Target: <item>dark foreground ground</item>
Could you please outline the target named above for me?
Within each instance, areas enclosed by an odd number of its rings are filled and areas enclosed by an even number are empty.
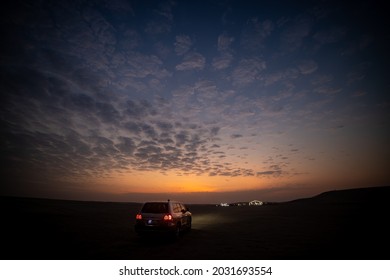
[[[257,207],[217,207],[209,205],[190,205],[190,209],[193,214],[193,230],[175,241],[162,238],[140,239],[133,230],[134,218],[141,204],[125,203],[87,202],[0,197],[1,239],[0,259],[58,259],[62,260],[97,259],[228,259],[312,259],[321,260],[360,259],[367,260],[390,259],[389,246],[389,208],[390,187],[371,188],[329,192],[310,198],[285,203],[273,204]]]

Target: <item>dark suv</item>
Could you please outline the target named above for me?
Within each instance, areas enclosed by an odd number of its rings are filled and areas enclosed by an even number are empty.
[[[135,231],[139,234],[161,232],[171,234],[172,236],[177,238],[183,230],[190,230],[192,225],[192,215],[188,207],[181,203],[176,201],[169,201],[157,202],[145,202],[141,210],[136,216]]]

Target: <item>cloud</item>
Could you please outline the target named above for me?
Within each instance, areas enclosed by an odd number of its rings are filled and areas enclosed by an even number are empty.
[[[261,171],[263,172],[259,172],[255,173],[258,175],[256,176],[260,176],[275,175],[279,175],[280,173],[280,171]]]
[[[26,169],[38,171],[44,169],[46,173],[57,174],[59,178],[87,178],[95,176],[102,177],[109,176],[111,172],[130,172],[134,170],[165,172],[169,170],[180,173],[213,174],[220,176],[253,176],[253,170],[229,167],[225,165],[217,167],[218,161],[212,160],[226,158],[226,155],[218,144],[221,125],[214,122],[207,125],[201,122],[193,122],[183,117],[179,123],[172,115],[172,111],[177,115],[188,116],[184,107],[177,110],[177,104],[175,99],[169,101],[160,99],[149,101],[142,99],[135,99],[132,95],[116,92],[112,94],[100,91],[89,91],[92,81],[81,85],[87,90],[83,90],[73,83],[60,76],[46,77],[36,72],[26,75],[32,78],[29,91],[25,91],[24,85],[20,84],[18,90],[26,94],[25,96],[9,95],[7,100],[11,103],[4,105],[8,113],[16,116],[7,115],[8,134],[6,138],[15,145],[8,150],[13,154],[20,148],[18,143],[23,143],[25,153],[20,153],[18,160],[25,163]],[[217,98],[225,98],[212,82],[203,80],[188,88],[188,94],[196,96],[201,110],[209,111],[215,102],[222,108]],[[16,159],[9,156],[7,160],[17,165]],[[41,162],[57,162],[57,165],[51,166]],[[19,77],[23,71],[14,74]],[[223,120],[223,115],[216,113]]]
[[[228,53],[224,53],[219,56],[214,58],[212,62],[213,67],[218,70],[221,70],[229,67],[231,64],[234,58],[232,54]]]
[[[206,61],[204,56],[203,56],[199,53],[194,52],[185,56],[183,60],[180,64],[176,65],[176,69],[180,71],[187,70],[201,70],[204,68],[205,64]]]
[[[191,39],[189,36],[185,35],[178,35],[180,36],[176,36],[176,42],[174,43],[175,49],[176,54],[180,56],[186,53],[191,49],[192,43]]]
[[[270,177],[268,176],[274,177],[278,177],[282,176],[284,172],[283,172],[281,167],[280,166],[275,164],[275,165],[270,166],[270,170],[256,172],[256,176],[259,177]]]
[[[243,59],[239,62],[239,64],[234,70],[232,74],[233,82],[234,85],[245,86],[253,82],[257,79],[259,74],[265,69],[266,69],[266,63],[262,59],[255,57],[257,58]]]
[[[218,51],[223,52],[229,50],[232,43],[233,43],[234,39],[234,37],[231,37],[226,34],[220,34],[218,38]]]
[[[299,77],[299,70],[296,68],[288,68],[283,70],[272,73],[268,73],[261,76],[259,79],[263,81],[265,86],[269,86],[279,82],[289,82],[294,80]]]
[[[172,132],[172,131],[174,127],[175,126],[171,123],[167,121],[161,120],[163,121],[158,121],[156,122],[156,126],[158,127],[161,132],[162,130],[164,134],[167,135]]]
[[[8,81],[22,80],[26,83],[13,83],[12,91],[6,90],[6,83],[1,86],[8,102],[2,104],[1,124],[5,131],[2,138],[8,145],[2,159],[9,166],[19,166],[17,170],[35,174],[45,173],[45,178],[54,178],[66,180],[87,179],[91,177],[107,177],[113,172],[130,172],[134,170],[187,173],[195,174],[208,174],[216,163],[213,159],[227,156],[223,154],[214,154],[208,151],[219,149],[218,144],[221,126],[216,123],[193,122],[185,118],[187,112],[174,109],[177,104],[175,99],[169,101],[159,98],[149,100],[136,98],[124,92],[108,92],[98,87],[93,91],[93,80],[86,79],[81,88],[74,80],[69,80],[66,75],[44,75],[34,70],[13,72],[9,69],[5,74]],[[204,80],[198,82],[191,88],[203,103],[207,105],[209,93],[218,97],[220,93],[213,83]],[[233,172],[218,166],[218,174],[237,176],[238,172]],[[181,115],[180,121],[172,113]],[[249,174],[249,171],[239,171],[243,174]]]
[[[140,126],[143,133],[143,136],[147,138],[147,139],[151,139],[153,140],[157,139],[158,135],[158,134],[154,126],[154,125],[148,123],[142,122]]]
[[[138,101],[128,100],[127,104],[131,109],[121,108],[116,104],[105,103],[104,105],[90,106],[91,114],[96,116],[99,121],[86,130],[76,131],[80,123],[62,122],[61,118],[67,118],[76,113],[80,118],[77,122],[84,123],[83,115],[78,113],[79,109],[75,107],[62,115],[53,115],[49,121],[44,119],[44,124],[31,123],[31,132],[23,126],[8,125],[6,140],[14,146],[6,148],[10,154],[5,158],[11,163],[24,162],[25,168],[31,170],[44,170],[47,176],[67,178],[87,178],[91,176],[106,177],[113,171],[118,172],[125,170],[159,171],[160,172],[171,171],[201,174],[209,174],[211,170],[220,176],[249,176],[254,173],[248,169],[232,169],[225,166],[216,166],[212,159],[216,156],[220,159],[225,157],[224,153],[218,150],[221,146],[215,143],[221,127],[215,126],[206,127],[200,123],[195,125],[187,122],[178,123],[163,114],[151,104],[144,101]],[[35,108],[31,107],[29,111],[25,111],[26,115],[34,114]],[[45,132],[45,125],[52,127]],[[156,114],[149,114],[152,110]]]
[[[96,102],[96,115],[103,121],[101,122],[112,123],[116,123],[118,122],[120,118],[120,114],[112,104],[103,102]]]
[[[217,46],[218,50],[220,53],[217,57],[213,58],[212,64],[214,68],[214,69],[221,70],[229,67],[234,58],[233,55],[233,51],[231,47],[232,42],[234,41],[234,37],[231,37],[224,33],[220,35],[219,36],[217,42],[218,42]]]
[[[317,70],[318,68],[318,64],[313,60],[304,60],[306,61],[302,61],[298,66],[299,69],[302,74],[305,75],[311,74]]]
[[[250,176],[254,176],[254,171],[251,169],[245,169],[239,168],[235,169],[225,168],[225,170],[222,170],[218,168],[213,168],[208,175],[212,177],[215,176],[233,177],[237,177],[241,176],[245,177]]]
[[[124,69],[120,69],[118,74],[126,77],[143,78],[149,76],[153,76],[159,79],[168,78],[171,74],[163,67],[163,63],[156,55],[147,55],[140,53],[133,52],[125,53],[126,65]]]
[[[240,134],[232,134],[231,137],[232,138],[234,139],[241,138],[244,136]]]
[[[175,135],[176,145],[177,146],[182,146],[188,141],[189,137],[188,132],[186,131],[181,131]]]
[[[119,143],[114,146],[119,149],[120,152],[126,156],[132,156],[136,148],[136,145],[133,139],[128,137],[120,136],[118,138]]]
[[[152,105],[152,104],[145,100],[134,100],[130,99],[125,102],[126,107],[125,105],[124,111],[125,115],[130,117],[133,119],[140,119],[149,115],[153,115],[155,114],[155,110]]]
[[[219,131],[220,131],[220,127],[215,127],[215,126],[210,129],[210,134],[211,136],[215,136],[218,135]]]

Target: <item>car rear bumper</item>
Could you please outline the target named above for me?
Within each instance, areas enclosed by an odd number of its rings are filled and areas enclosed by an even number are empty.
[[[134,227],[135,232],[139,234],[158,233],[171,233],[175,231],[176,230],[176,226],[174,224],[170,224],[162,226],[161,225],[157,226],[150,226],[142,224],[136,224]]]

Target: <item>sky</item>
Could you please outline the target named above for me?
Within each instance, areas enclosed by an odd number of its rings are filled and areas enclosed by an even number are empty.
[[[315,195],[328,190],[385,185],[390,185],[389,79],[389,36],[386,30],[386,8],[372,1],[195,1],[126,1],[122,0],[82,1],[16,1],[4,5],[1,12],[1,101],[0,122],[2,195],[66,199],[140,202],[152,199],[179,199],[188,203],[207,203],[245,201],[256,199],[267,201],[283,201]]]

